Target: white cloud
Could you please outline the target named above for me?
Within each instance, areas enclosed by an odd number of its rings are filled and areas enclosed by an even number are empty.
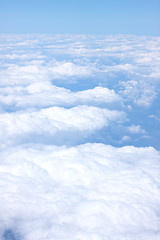
[[[89,76],[92,75],[92,70],[90,66],[86,66],[75,64],[71,62],[59,62],[55,60],[53,60],[47,63],[43,60],[31,60],[33,61],[25,62],[24,66],[20,61],[20,64],[7,64],[3,70],[1,70],[1,76],[0,80],[1,80],[0,86],[9,86],[20,85],[25,86],[31,83],[35,82],[48,81],[58,78],[63,78],[65,79],[69,77]]]
[[[80,35],[74,36],[68,35],[64,36],[56,35],[55,36],[35,35],[19,36],[5,35],[5,41],[3,41],[4,35],[2,35],[2,44],[3,48],[1,76],[0,82],[1,86],[27,85],[36,82],[48,82],[58,79],[59,81],[66,80],[65,82],[71,83],[75,81],[79,82],[82,78],[89,77],[93,78],[97,85],[106,82],[113,83],[112,89],[117,86],[114,85],[115,79],[123,89],[123,90],[119,92],[125,98],[137,105],[150,107],[155,99],[158,91],[157,86],[159,79],[159,70],[160,62],[159,53],[157,50],[159,47],[159,37],[137,37],[128,35],[110,36],[100,36],[102,37]],[[4,64],[3,59],[8,58],[14,60]],[[88,81],[88,85],[91,85],[92,81]]]
[[[146,133],[145,129],[141,129],[143,128],[139,125],[132,125],[128,127],[127,126],[128,131],[134,134],[146,134]]]
[[[127,146],[120,148],[104,144],[112,144],[119,146],[136,144],[138,146],[155,146],[158,150],[159,136],[159,77],[160,61],[158,49],[159,49],[160,37],[139,37],[128,35],[109,36],[61,35],[1,35],[0,60],[0,177],[0,239],[7,240],[32,240],[114,240],[160,240],[159,224],[160,192],[158,187],[160,183],[159,152],[152,147],[142,148]]]
[[[114,90],[111,90],[107,88],[100,87],[96,87],[92,89],[85,90],[83,91],[73,92],[64,88],[55,86],[49,83],[35,83],[26,87],[20,86],[12,87],[0,88],[0,102],[2,106],[6,110],[11,108],[16,110],[17,109],[22,109],[34,107],[37,108],[53,106],[74,106],[83,104],[94,105],[100,105],[104,104],[111,107],[116,107],[116,105],[120,107],[122,103],[122,99],[116,94]]]
[[[98,130],[106,126],[115,121],[119,122],[123,122],[125,118],[125,114],[122,112],[114,110],[103,109],[101,108],[89,106],[79,106],[69,109],[55,107],[43,109],[39,111],[9,113],[1,114],[0,125],[1,133],[0,137],[2,143],[4,139],[9,143],[15,142],[24,141],[21,139],[30,139],[30,141],[35,141],[38,137],[39,141],[43,141],[43,137],[52,136],[56,135],[54,140],[53,138],[53,143],[56,143],[57,138],[61,137],[63,141],[63,134],[67,133],[68,138],[72,138],[72,135],[77,132],[81,132],[87,136],[91,132]]]
[[[131,140],[131,137],[126,135],[122,137],[120,141],[121,143],[126,142]]]
[[[77,94],[78,98],[79,99],[84,102],[92,102],[92,105],[94,102],[109,103],[120,102],[122,101],[120,97],[116,94],[114,90],[111,90],[107,88],[100,87],[96,87],[96,88],[78,92]]]
[[[67,62],[63,63],[60,63],[56,64],[56,66],[50,69],[52,73],[53,70],[53,74],[57,75],[61,77],[62,76],[84,76],[91,75],[91,73],[90,69],[86,66],[79,66],[71,62]]]
[[[159,201],[160,201],[158,185],[160,183],[159,164],[159,153],[155,150],[151,148],[138,148],[130,147],[116,148],[99,144],[87,144],[71,148],[39,145],[31,146],[25,146],[11,149],[7,149],[1,153],[1,163],[0,170],[1,184],[0,191],[1,197],[0,202],[2,207],[0,211],[1,227],[1,237],[8,228],[13,234],[26,240],[33,239],[37,240],[44,239],[103,239],[103,236],[108,239],[127,239],[132,240],[136,235],[136,238],[146,240],[146,235],[151,239],[156,240],[160,236],[159,227]]]
[[[158,116],[152,115],[147,116],[150,118],[156,119],[154,120],[160,121],[160,118],[156,117]]]
[[[140,82],[135,80],[130,80],[132,81],[122,82],[121,81],[121,85],[124,86],[124,90],[119,92],[126,98],[131,101],[133,101],[134,104],[145,107],[150,107],[155,99],[157,95],[157,93],[154,85],[152,85],[152,82],[145,82],[145,81]]]

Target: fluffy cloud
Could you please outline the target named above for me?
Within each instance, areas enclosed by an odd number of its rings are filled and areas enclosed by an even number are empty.
[[[160,240],[159,224],[160,192],[158,187],[160,183],[159,151],[154,148],[159,149],[159,105],[160,61],[158,49],[160,45],[160,37],[138,37],[129,35],[105,36],[65,35],[1,35],[0,42],[0,173],[1,182],[0,187],[0,239],[5,240],[43,240],[89,240],[152,240]]]
[[[130,101],[131,101],[135,104],[139,106],[150,107],[155,99],[157,95],[156,89],[156,84],[154,85],[152,85],[152,83],[147,81],[143,83],[144,82],[140,83],[139,81],[131,80],[132,81],[122,82],[121,85],[124,86],[124,90],[119,92],[121,94]]]
[[[39,109],[40,108],[52,106],[74,106],[83,104],[94,105],[106,105],[109,107],[114,107],[122,105],[122,99],[116,94],[114,90],[111,90],[107,88],[100,87],[96,87],[93,89],[84,90],[84,91],[73,92],[64,88],[55,86],[51,84],[47,83],[35,83],[26,87],[22,86],[0,88],[0,102],[2,107],[6,111],[12,109],[12,110],[17,110],[34,107]]]
[[[140,133],[141,134],[145,134],[146,133],[145,129],[142,129],[140,125],[132,125],[127,128],[129,132],[130,132],[134,134]]]
[[[157,148],[158,136],[154,129],[154,125],[148,115],[153,115],[159,118],[158,108],[159,88],[160,79],[159,76],[160,60],[158,50],[160,42],[160,37],[138,37],[129,35],[107,36],[103,36],[67,35],[63,36],[57,35],[1,35],[1,50],[0,60],[1,66],[0,73],[0,109],[1,113],[18,111],[33,108],[34,111],[55,106],[64,107],[75,107],[79,105],[86,105],[99,107],[126,112],[129,123],[126,125],[139,125],[149,133],[148,139],[143,140],[143,146],[148,146],[154,144]],[[133,140],[132,133],[123,132],[116,128],[109,129],[106,135],[111,134],[114,142],[118,144],[125,135],[132,139],[127,143],[141,145],[135,135]]]
[[[118,111],[86,106],[79,106],[69,109],[55,107],[43,109],[39,111],[9,113],[1,114],[0,125],[1,133],[0,137],[2,143],[4,139],[9,143],[23,141],[23,139],[26,141],[40,141],[44,142],[44,138],[45,139],[51,136],[56,136],[52,139],[52,143],[56,143],[56,141],[59,137],[63,139],[66,133],[69,139],[73,137],[73,134],[82,132],[84,136],[87,136],[89,133],[107,126],[112,122],[116,121],[121,122],[125,119],[124,113]]]
[[[0,86],[7,86],[20,85],[25,86],[30,83],[36,82],[47,81],[58,78],[76,77],[83,76],[91,75],[92,74],[91,70],[87,66],[83,66],[75,64],[71,62],[62,62],[52,61],[48,63],[45,63],[44,60],[34,60],[30,62],[26,62],[25,65],[19,64],[8,64],[5,68],[1,73],[1,81]]]
[[[157,240],[160,236],[159,227],[159,205],[160,199],[158,185],[160,183],[159,164],[160,159],[157,151],[152,148],[139,148],[130,147],[116,148],[99,144],[86,144],[71,148],[39,145],[40,146],[26,146],[8,149],[1,152],[1,165],[0,169],[1,185],[0,189],[1,195],[1,237],[8,234],[12,235],[12,239],[17,239],[21,238],[26,240],[33,239],[93,239],[127,239],[131,240],[135,238],[144,240],[149,239]]]

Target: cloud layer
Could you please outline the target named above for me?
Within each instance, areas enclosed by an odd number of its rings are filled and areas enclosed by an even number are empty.
[[[159,127],[160,115],[159,109],[160,57],[158,50],[160,46],[160,37],[155,37],[122,35],[112,36],[58,35],[1,35],[0,42],[0,166],[0,239],[5,240],[122,240],[160,240],[160,217],[159,213],[160,205],[160,167],[159,141],[160,133]]]
[[[114,124],[114,128],[110,127],[103,142],[117,146],[123,146],[125,136],[125,144],[140,146],[147,146],[152,145],[159,149],[158,141],[160,133],[154,130],[160,116],[158,108],[159,90],[160,77],[159,72],[160,64],[159,57],[160,37],[148,37],[144,36],[138,37],[130,35],[104,36],[67,35],[63,36],[59,35],[1,35],[1,51],[0,60],[1,64],[0,93],[1,113],[21,111],[40,111],[41,109],[55,107],[72,108],[80,105],[100,107],[121,112],[125,112],[128,120],[121,126]],[[129,129],[134,125],[144,130],[134,134]],[[150,115],[157,116],[151,119]],[[109,142],[107,139],[113,139]]]
[[[72,239],[135,239],[157,239],[160,237],[159,224],[159,216],[160,198],[158,184],[160,183],[159,164],[160,158],[158,152],[152,148],[140,148],[130,147],[116,148],[99,144],[86,144],[71,148],[36,145],[13,148],[3,151],[1,155],[1,202],[1,235],[7,230],[21,239]]]

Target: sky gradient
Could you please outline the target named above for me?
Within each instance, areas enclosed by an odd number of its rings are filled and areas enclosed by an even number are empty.
[[[160,29],[160,0],[137,0],[133,1],[123,0],[115,0],[111,1],[105,0],[84,0],[78,1],[68,0],[30,0],[26,1],[14,0],[16,1],[8,0],[0,0],[0,33],[38,33],[61,34],[69,33],[74,34],[125,34],[148,35],[159,35]]]

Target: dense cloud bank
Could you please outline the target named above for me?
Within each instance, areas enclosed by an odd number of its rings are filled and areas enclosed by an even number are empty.
[[[158,50],[160,46],[160,37],[112,36],[59,35],[1,35],[0,42],[0,142],[0,207],[0,239],[5,240],[127,240],[160,240],[160,217],[159,213],[160,205],[160,156],[159,152],[160,122],[159,97],[160,70],[160,56]]]
[[[32,112],[40,112],[44,109],[57,107],[69,109],[72,114],[73,112],[72,108],[81,106],[86,107],[86,119],[89,106],[116,111],[123,112],[119,117],[119,121],[110,122],[107,129],[105,124],[100,124],[99,128],[97,126],[94,136],[89,135],[86,125],[86,129],[88,140],[83,138],[81,134],[77,133],[76,143],[84,143],[88,141],[99,142],[116,146],[132,145],[137,146],[153,146],[159,149],[159,144],[160,132],[158,127],[160,122],[159,100],[160,74],[160,56],[159,52],[160,44],[160,37],[138,37],[130,35],[104,36],[64,35],[1,35],[0,60],[0,110],[3,115],[0,127],[1,128],[8,123],[12,129],[11,122],[14,116],[24,116],[26,126],[26,113],[32,115]],[[24,143],[30,133],[23,134]],[[105,135],[98,132],[98,130],[104,128]],[[71,117],[73,121],[77,121],[77,114],[74,119]],[[61,144],[66,144],[66,138],[64,142],[61,139]],[[34,128],[40,129],[39,123]],[[95,112],[92,116],[96,118],[95,114],[100,114]],[[41,142],[41,137],[36,141]],[[30,116],[27,123],[30,124]],[[127,117],[124,122],[124,115]],[[68,143],[73,143],[69,139]],[[18,141],[17,136],[15,141]]]
[[[11,233],[20,237],[16,239],[34,240],[45,239],[79,239],[83,240],[94,239],[142,239],[147,240],[151,239],[156,240],[160,239],[159,222],[159,217],[160,197],[159,190],[160,176],[159,165],[160,157],[158,152],[152,148],[141,148],[129,147],[117,148],[100,144],[86,144],[71,148],[39,145],[27,145],[9,149],[2,151],[1,158],[1,167],[0,178],[3,185],[0,189],[1,199],[1,206],[3,206],[0,211],[1,221],[1,234],[3,235],[7,228]]]

